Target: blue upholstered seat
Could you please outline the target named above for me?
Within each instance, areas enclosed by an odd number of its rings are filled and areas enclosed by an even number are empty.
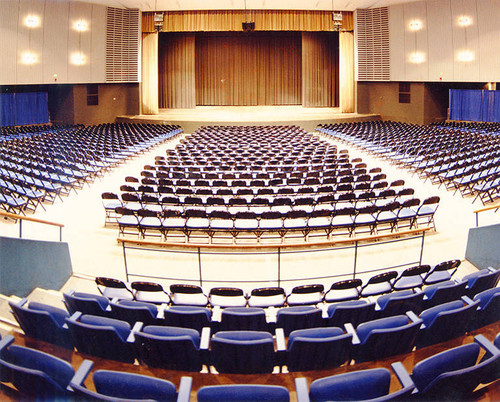
[[[350,359],[350,353],[352,346],[352,335],[345,333],[341,328],[335,327],[326,327],[322,328],[313,328],[298,330],[291,332],[288,339],[288,345],[286,355],[286,364],[289,371],[321,370],[340,366]]]
[[[73,348],[73,342],[71,338],[71,334],[65,326],[65,319],[69,318],[69,314],[64,310],[48,305],[36,302],[30,302],[29,304],[27,299],[23,299],[16,303],[9,302],[12,312],[25,334],[30,337],[69,348]]]
[[[147,326],[139,332],[135,333],[135,339],[134,344],[138,358],[141,362],[150,366],[176,370],[193,371],[200,371],[202,367],[202,356],[200,350],[200,335],[198,331],[188,328],[157,326]]]
[[[67,293],[63,293],[64,301],[67,309],[70,314],[74,314],[77,310],[84,314],[108,316],[111,311],[109,307],[109,299],[105,296],[94,294],[79,292],[72,290]]]
[[[418,334],[416,344],[418,348],[449,340],[465,334],[467,328],[476,312],[479,302],[465,303],[461,300],[457,300],[439,305],[426,310],[421,313],[419,317],[424,322]]]
[[[223,331],[240,330],[266,331],[270,328],[267,323],[265,311],[263,308],[253,307],[228,307],[222,311],[219,329]]]
[[[290,399],[290,395],[288,389],[282,386],[249,384],[232,384],[228,385],[206,386],[199,389],[197,395],[198,402],[235,402],[233,401],[246,402],[262,401],[271,402],[288,402]]]
[[[424,295],[423,306],[424,310],[434,306],[459,299],[465,294],[466,282],[460,282],[458,283],[452,280],[430,285],[423,289]]]
[[[75,346],[79,352],[109,359],[132,363],[136,357],[132,347],[127,341],[131,331],[131,327],[127,322],[109,318],[89,315],[83,315],[76,313],[66,320],[72,336]]]
[[[465,276],[462,278],[462,282],[468,282],[465,291],[466,295],[472,298],[477,294],[489,289],[493,288],[497,285],[500,278],[500,270],[496,270],[492,268],[483,269]]]
[[[500,359],[500,351],[495,347],[485,337],[480,335],[475,337],[475,342],[447,350],[432,356],[416,364],[411,375],[417,389],[417,396],[422,400],[446,400],[455,401],[468,399],[473,390],[481,383],[490,381],[493,368],[498,366]],[[486,359],[477,360],[482,346],[486,351]]]
[[[119,320],[128,322],[132,326],[139,321],[146,325],[151,325],[160,324],[161,320],[157,318],[158,312],[157,306],[151,303],[142,302],[127,300],[121,300],[116,303],[111,303],[111,317]]]
[[[93,373],[93,382],[95,387],[95,391],[91,391],[85,387],[84,383],[92,368],[93,362],[89,360],[84,360],[71,381],[70,385],[79,399],[113,401],[119,402],[148,401],[154,400],[171,402],[180,401],[185,402],[189,400],[192,381],[191,377],[181,377],[181,379],[178,392],[173,383],[166,380],[139,374],[124,372],[104,370],[98,370]]]
[[[423,320],[410,318],[404,315],[397,316],[383,318],[362,323],[356,328],[356,334],[358,339],[354,338],[353,358],[357,363],[410,352],[413,348],[418,331]]]
[[[328,313],[327,324],[329,326],[342,326],[347,323],[350,323],[355,326],[363,322],[369,321],[375,319],[375,302],[370,303],[365,300],[352,300],[333,304],[328,306],[327,313]]]
[[[0,381],[12,383],[22,395],[39,400],[55,400],[68,398],[70,393],[66,388],[74,374],[73,367],[68,362],[44,352],[16,345],[12,345],[14,338],[9,335],[0,341]]]
[[[304,378],[297,378],[296,381],[297,398],[298,402],[349,401],[370,401],[407,400],[412,392],[416,387],[401,363],[392,363],[392,367],[402,387],[390,394],[391,373],[388,369],[382,368],[354,371],[318,379],[312,382],[309,391],[307,389],[307,380]]]
[[[293,330],[309,328],[322,327],[323,325],[322,312],[321,310],[311,306],[295,306],[278,310],[277,317],[276,327],[283,328],[285,336],[288,336]]]
[[[403,290],[401,291],[395,292],[378,297],[377,302],[378,307],[376,311],[377,317],[387,317],[404,314],[408,311],[411,311],[418,315],[422,311],[423,303],[424,293],[414,293],[410,290]]]
[[[211,361],[216,370],[221,373],[239,373],[243,374],[258,373],[271,373],[276,363],[276,355],[274,349],[273,337],[270,333],[261,331],[222,331],[215,334],[211,340],[211,352],[210,350]]]

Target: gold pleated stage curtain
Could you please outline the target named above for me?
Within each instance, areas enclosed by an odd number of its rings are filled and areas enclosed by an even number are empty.
[[[299,33],[255,33],[239,34],[235,33],[227,34],[196,34],[196,105],[284,105],[301,104],[301,38]]]
[[[147,33],[142,35],[142,75],[141,96],[142,114],[158,114],[158,33]]]
[[[338,89],[336,85],[337,80],[338,68],[337,50],[338,46],[338,33],[309,32],[302,32],[302,105],[305,107],[333,107],[337,105],[338,93]]]
[[[334,25],[331,11],[285,10],[253,10],[246,12],[242,10],[202,10],[194,11],[165,12],[162,32],[179,32],[242,31],[242,22],[249,21],[255,22],[255,31],[334,31]],[[142,20],[142,26],[143,32],[154,32],[154,12],[144,12]],[[353,30],[353,13],[344,11],[342,30]]]
[[[340,32],[339,37],[340,72],[339,76],[340,94],[340,108],[342,113],[351,113],[355,112],[355,80],[354,73],[355,75],[354,62],[354,36],[353,32]]]
[[[195,33],[179,33],[177,34],[160,34],[159,49],[159,102],[160,108],[193,108],[196,106],[195,85]]]

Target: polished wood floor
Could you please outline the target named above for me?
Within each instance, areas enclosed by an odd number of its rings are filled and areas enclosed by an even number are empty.
[[[206,385],[233,384],[264,384],[285,386],[291,393],[291,400],[296,401],[294,379],[300,377],[305,377],[309,384],[316,379],[346,372],[378,367],[382,367],[390,369],[390,365],[400,360],[410,374],[416,363],[442,351],[468,343],[472,343],[475,335],[482,334],[488,339],[492,341],[500,331],[500,321],[459,338],[446,342],[426,347],[405,355],[401,355],[379,360],[352,365],[346,365],[333,369],[327,370],[288,373],[253,375],[238,375],[203,373],[195,373],[151,368],[135,364],[129,364],[102,359],[72,351],[50,344],[25,337],[23,334],[13,333],[15,337],[15,344],[35,348],[59,357],[71,363],[76,370],[84,359],[89,359],[95,362],[92,372],[101,369],[131,372],[166,379],[172,382],[178,387],[181,377],[188,376],[193,377],[193,384],[191,398],[196,401],[196,393],[199,388]],[[481,386],[476,389],[470,400],[472,401],[491,402],[500,400],[500,380],[485,386]],[[0,400],[18,400],[20,396],[16,390],[4,385],[0,390]],[[401,386],[393,373],[391,381],[391,393]],[[90,389],[94,389],[90,375],[85,384]]]

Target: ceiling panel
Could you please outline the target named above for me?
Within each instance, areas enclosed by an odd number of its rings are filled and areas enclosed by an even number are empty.
[[[246,5],[247,9],[258,9],[305,10],[333,10],[331,9],[339,10],[352,11],[358,8],[367,8],[380,7],[417,1],[415,0],[308,0],[307,2],[303,0],[246,0]],[[152,11],[156,10],[169,11],[198,10],[245,9],[245,0],[215,0],[210,2],[197,0],[85,0],[85,1],[114,7],[131,8],[137,8],[143,11]],[[305,7],[304,4],[309,4],[309,7]]]

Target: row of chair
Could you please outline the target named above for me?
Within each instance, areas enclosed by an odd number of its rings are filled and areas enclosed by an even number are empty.
[[[478,293],[496,286],[499,280],[500,271],[491,267],[466,275],[459,281],[453,281],[452,277],[456,272],[460,264],[460,260],[450,260],[439,263],[432,268],[428,265],[420,265],[408,268],[400,272],[390,271],[375,275],[364,284],[361,279],[352,279],[339,281],[332,284],[326,294],[324,284],[297,285],[288,293],[281,287],[256,288],[246,292],[241,288],[223,287],[212,288],[206,295],[200,286],[189,284],[170,284],[170,293],[166,292],[159,283],[138,281],[133,282],[129,285],[117,279],[104,277],[96,277],[97,290],[108,299],[122,299],[176,305],[234,307],[277,307],[299,305],[313,305],[353,300],[398,291],[411,290],[416,291],[426,286],[423,292],[430,299],[436,294],[436,286],[456,289],[454,296],[465,295],[472,298]]]
[[[67,195],[72,190],[80,189],[86,182],[90,182],[97,176],[102,175],[103,171],[127,158],[181,132],[179,126],[164,126],[115,124],[86,127],[82,126],[54,128],[50,130],[37,131],[33,134],[3,141],[0,145],[1,154],[0,163],[0,207],[9,212],[23,213],[27,210],[33,211],[45,202],[53,202],[62,195]]]
[[[446,188],[461,192],[463,196],[474,195],[475,199],[480,198],[483,203],[493,201],[500,191],[500,182],[496,180],[500,172],[498,165],[500,158],[500,151],[497,133],[492,134],[469,130],[463,127],[459,130],[454,130],[448,126],[442,127],[434,125],[428,126],[409,125],[404,123],[386,122],[363,122],[320,126],[316,130],[354,144],[375,153],[380,154],[395,162],[402,164],[425,178],[429,178],[435,183],[444,184]]]
[[[355,301],[332,304],[325,311],[309,306],[288,307],[277,310],[275,322],[268,322],[264,308],[226,308],[216,320],[206,308],[175,306],[163,311],[152,304],[131,301],[113,302],[108,310],[101,310],[102,315],[91,315],[76,311],[70,316],[66,311],[36,302],[27,303],[26,299],[10,304],[13,313],[26,335],[93,355],[128,362],[138,359],[148,365],[185,370],[199,371],[202,364],[213,365],[220,372],[235,372],[272,371],[274,366],[286,365],[290,371],[317,369],[340,365],[352,359],[357,362],[371,360],[411,351],[414,346],[418,348],[451,339],[498,320],[500,301],[500,289],[496,287],[477,294],[472,300],[465,296],[422,310],[422,295],[402,291],[380,297],[375,304],[362,301]],[[253,367],[248,359],[228,362],[224,359],[238,354],[259,355]],[[71,312],[75,301],[91,300],[91,295],[73,295],[65,298]],[[301,340],[292,348],[294,335]],[[271,331],[276,334],[276,353]],[[284,337],[288,337],[288,348],[285,347]],[[255,348],[265,348],[266,354],[261,349],[256,353]],[[304,358],[304,353],[309,354],[311,358]],[[211,332],[215,333],[209,343]],[[326,360],[320,356],[330,356]],[[231,351],[226,348],[238,348]],[[346,332],[339,327],[346,327]]]
[[[465,297],[462,299],[442,304],[423,311],[418,315],[413,312],[366,321],[355,326],[351,323],[344,324],[345,330],[340,327],[322,327],[321,312],[310,307],[290,307],[278,311],[274,338],[269,331],[259,329],[265,328],[265,315],[257,309],[253,311],[234,308],[224,313],[231,317],[229,324],[242,329],[212,332],[210,327],[203,327],[201,332],[193,328],[159,325],[146,325],[141,321],[131,323],[112,318],[84,314],[77,312],[72,315],[60,314],[58,318],[64,318],[64,324],[58,330],[59,341],[61,345],[93,356],[131,363],[136,360],[148,366],[187,371],[200,371],[205,364],[221,373],[269,373],[286,365],[288,371],[300,371],[326,369],[339,366],[352,361],[358,363],[410,352],[414,347],[419,348],[449,340],[465,334],[477,316],[484,317],[484,311],[479,308],[480,300],[473,301]],[[14,314],[24,328],[22,305],[11,305]],[[30,303],[31,310],[47,312],[46,306]],[[53,307],[49,315],[54,317],[56,312]],[[489,318],[498,319],[491,311]],[[491,298],[500,298],[498,293]],[[284,340],[288,336],[288,345]]]
[[[295,379],[297,402],[343,400],[406,400],[411,397],[421,400],[460,400],[471,397],[474,390],[481,384],[486,384],[500,379],[500,335],[492,342],[482,335],[477,335],[473,342],[440,352],[415,364],[410,375],[401,362],[392,363],[391,367],[399,382],[397,389],[390,393],[391,372],[385,368],[358,370],[314,380],[309,387],[306,378],[300,377]],[[88,389],[84,383],[94,364],[91,360],[84,360],[75,373],[71,364],[50,354],[33,349],[13,344],[14,338],[9,335],[0,341],[0,382],[14,385],[21,395],[44,400],[74,397],[96,400],[154,400],[188,402],[191,398],[192,377],[182,377],[178,388],[170,381],[133,373],[104,370],[96,370],[92,376],[95,391]],[[290,401],[290,393],[286,387],[273,385],[243,384],[203,386],[197,391],[197,400],[209,402],[268,400],[267,401]]]

